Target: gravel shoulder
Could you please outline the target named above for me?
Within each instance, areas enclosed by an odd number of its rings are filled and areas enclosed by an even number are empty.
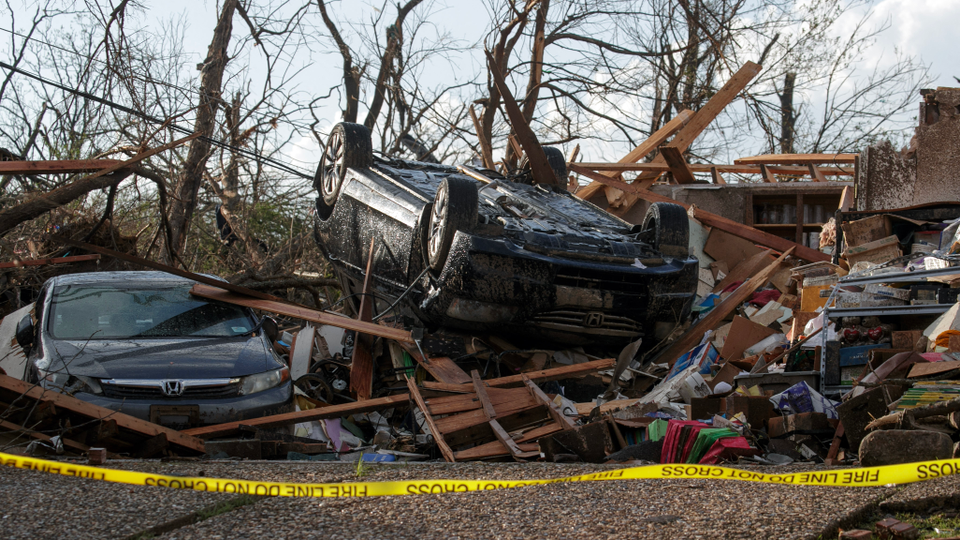
[[[469,538],[818,538],[852,522],[886,504],[930,500],[930,496],[960,498],[960,477],[951,477],[899,487],[853,488],[790,486],[721,480],[634,480],[553,484],[496,491],[413,496],[328,499],[265,498],[157,536],[166,539],[236,538],[311,539],[393,538],[398,539]],[[5,538],[125,538],[236,497],[232,495],[114,484],[0,467],[0,500]],[[621,468],[594,464],[496,463],[369,465],[360,479],[353,464],[302,462],[140,462],[109,462],[109,467],[163,474],[304,483],[436,479],[520,479],[553,478]],[[762,468],[763,473],[811,469],[800,466],[787,468]]]

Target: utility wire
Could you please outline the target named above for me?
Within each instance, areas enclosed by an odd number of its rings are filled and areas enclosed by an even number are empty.
[[[70,88],[58,83],[0,61],[0,68],[16,73],[35,80],[43,84],[52,86],[65,91],[127,113],[153,123],[164,126],[183,134],[190,135],[193,131],[178,125],[171,121],[163,120],[95,95],[74,88]],[[312,180],[313,176],[291,167],[277,160],[263,156],[255,152],[231,145],[220,140],[202,135],[199,139],[216,146],[230,150],[250,158],[260,163],[265,164],[302,178]]]

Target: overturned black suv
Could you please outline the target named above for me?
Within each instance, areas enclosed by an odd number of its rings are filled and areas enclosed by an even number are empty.
[[[697,286],[698,261],[688,254],[688,220],[682,206],[658,203],[651,206],[641,226],[631,225],[553,185],[533,184],[529,173],[507,178],[494,171],[373,157],[370,132],[361,125],[340,122],[330,133],[313,183],[318,191],[314,235],[318,246],[337,271],[345,293],[355,301],[361,291],[372,241],[376,309],[383,310],[395,304],[427,326],[444,326],[474,331],[488,330],[566,344],[621,344],[652,333],[657,322],[670,327],[688,317]],[[546,148],[548,160],[559,179],[566,179],[566,166],[559,150]]]

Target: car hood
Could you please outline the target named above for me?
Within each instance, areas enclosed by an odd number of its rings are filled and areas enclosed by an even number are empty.
[[[46,371],[56,371],[65,365],[67,373],[105,379],[152,379],[231,378],[254,374],[281,367],[270,352],[261,337],[226,338],[114,340],[101,340],[79,341],[59,340],[52,343],[57,358],[52,360]]]

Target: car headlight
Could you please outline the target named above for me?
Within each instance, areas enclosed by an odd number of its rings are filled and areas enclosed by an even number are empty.
[[[94,378],[83,376],[76,376],[65,373],[48,373],[43,378],[43,387],[53,389],[65,394],[71,395],[79,393],[102,394],[102,389],[98,381]]]
[[[291,379],[288,367],[284,367],[279,369],[253,375],[243,377],[240,392],[241,395],[248,395],[263,391],[280,385]]]

